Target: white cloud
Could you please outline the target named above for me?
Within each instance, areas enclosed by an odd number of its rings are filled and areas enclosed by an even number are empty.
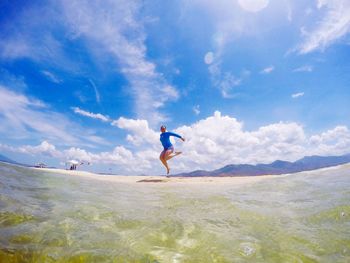
[[[112,125],[116,126],[121,129],[127,130],[128,131],[132,134],[128,134],[126,139],[130,142],[135,145],[139,145],[147,143],[148,144],[153,145],[157,145],[159,142],[159,134],[154,131],[150,128],[147,120],[133,119],[129,119],[122,117],[119,118],[119,119],[112,122]]]
[[[46,78],[52,82],[56,83],[57,84],[61,83],[63,81],[54,74],[53,73],[46,70],[44,70],[40,72],[46,77]]]
[[[173,100],[177,100],[179,97],[180,96],[176,88],[170,85],[165,85],[162,89],[163,94],[165,94],[169,99]]]
[[[345,153],[349,153],[350,145],[350,133],[349,129],[345,126],[338,126],[333,129],[322,133],[318,135],[311,136],[309,141],[310,147],[310,154],[325,155],[340,155]]]
[[[195,114],[195,115],[199,115],[200,113],[200,106],[199,105],[195,105],[193,108],[193,110]]]
[[[349,152],[350,142],[350,132],[346,127],[342,126],[337,127],[320,135],[306,136],[303,127],[296,123],[287,123],[281,122],[261,127],[254,131],[244,131],[242,123],[231,117],[227,116],[222,116],[220,112],[215,112],[214,116],[209,117],[191,125],[178,128],[176,131],[184,136],[188,140],[180,146],[183,151],[183,159],[176,160],[188,169],[192,170],[196,168],[201,169],[212,169],[221,167],[228,164],[236,163],[268,163],[278,159],[293,161],[307,155],[317,154],[324,155],[344,154]]]
[[[62,38],[57,38],[55,33],[58,31],[63,32],[66,42],[79,40],[86,49],[81,52],[88,52],[94,63],[105,71],[112,72],[118,71],[124,75],[129,84],[130,95],[134,98],[134,111],[139,118],[147,119],[154,124],[167,119],[165,115],[161,113],[161,106],[155,107],[153,102],[157,101],[162,106],[167,102],[176,100],[179,96],[176,90],[156,68],[156,64],[147,58],[147,47],[145,43],[147,36],[144,29],[143,20],[139,18],[139,12],[142,8],[144,3],[139,1],[131,1],[123,0],[119,1],[107,0],[102,3],[98,0],[92,1],[63,0],[59,1],[51,1],[44,5],[33,5],[15,18],[16,30],[7,30],[12,33],[0,40],[0,56],[5,59],[13,59],[28,58],[51,67],[67,70],[71,73],[81,75],[86,73],[86,65],[67,52],[66,44],[62,42]],[[96,85],[90,78],[90,83],[94,89],[96,100],[100,104],[101,97]],[[37,34],[40,34],[40,40],[37,39]],[[47,73],[47,78],[52,78]]]
[[[184,154],[184,159],[187,159],[183,163],[186,167],[190,167],[189,164],[192,163],[193,167],[211,169],[220,167],[227,164],[238,163],[248,163],[267,162],[282,158],[286,159],[291,159],[301,155],[301,146],[305,138],[302,127],[294,123],[280,123],[266,126],[260,128],[256,131],[249,132],[243,130],[243,124],[235,119],[228,116],[222,116],[220,112],[215,112],[214,115],[191,125],[178,128],[176,131],[184,136],[187,140],[182,146]]]
[[[210,24],[214,31],[213,31],[211,40],[213,48],[204,55],[204,62],[208,65],[211,81],[214,87],[218,88],[224,98],[232,98],[236,96],[233,91],[235,87],[241,85],[243,81],[248,75],[237,73],[225,68],[225,51],[229,44],[235,45],[237,40],[248,36],[251,40],[257,37],[261,37],[261,32],[266,32],[275,27],[275,23],[270,22],[266,23],[267,19],[261,20],[262,16],[255,13],[265,8],[269,4],[269,0],[244,0],[240,1],[224,0],[215,1],[205,0],[195,0],[193,1],[183,1],[184,8],[183,15],[191,16],[193,12],[204,11],[206,22]],[[245,11],[254,12],[249,14]]]
[[[31,55],[31,49],[27,44],[26,42],[22,42],[17,39],[8,39],[5,42],[3,38],[2,41],[0,39],[1,52],[0,54],[2,58],[9,59],[21,57],[30,57]]]
[[[212,52],[207,52],[204,57],[204,62],[207,64],[211,64],[214,60],[214,53]]]
[[[266,8],[269,3],[269,0],[238,0],[239,5],[246,11],[251,12],[258,12],[265,8]]]
[[[297,49],[299,53],[304,54],[317,50],[323,50],[332,44],[338,41],[347,34],[349,33],[350,29],[350,2],[347,0],[318,0],[318,9],[324,9],[326,13],[322,16],[322,20],[317,22],[316,27],[310,30],[306,36],[304,41]]]
[[[63,25],[62,21],[58,21],[63,16],[57,13],[58,7],[56,4],[50,6],[50,4],[40,5],[35,4],[26,6],[25,12],[19,12],[14,18],[12,22],[16,27],[11,24],[7,25],[3,25],[8,34],[0,39],[0,57],[5,60],[13,60],[25,58],[30,59],[41,64],[46,67],[48,65],[52,68],[57,68],[69,71],[70,72],[77,72],[79,68],[83,66],[78,61],[74,61],[74,59],[66,54],[64,45],[60,40],[56,39],[53,32]],[[40,38],[37,38],[38,34],[40,34]]]
[[[271,73],[274,69],[274,66],[271,66],[267,67],[260,71],[261,74],[267,74]]]
[[[14,152],[27,154],[35,156],[40,155],[44,155],[50,157],[61,159],[65,156],[63,154],[61,151],[57,150],[55,146],[47,141],[43,141],[38,145],[34,146],[28,145],[21,146],[19,147],[15,147],[4,144],[0,144],[0,148],[1,150]]]
[[[77,114],[91,118],[96,119],[98,119],[102,121],[106,122],[110,121],[109,117],[98,113],[97,114],[86,111],[83,110],[77,107],[72,107],[71,109]]]
[[[234,164],[245,163],[249,164],[264,163],[269,163],[278,159],[293,161],[308,155],[339,155],[349,153],[350,145],[350,130],[345,126],[338,126],[322,133],[309,136],[306,135],[302,126],[296,123],[279,122],[264,126],[252,131],[248,131],[244,129],[243,123],[232,117],[223,115],[217,110],[213,115],[192,124],[179,127],[173,131],[186,138],[185,142],[176,141],[175,148],[184,153],[170,161],[170,165],[174,173],[199,169],[213,170],[228,164]],[[0,148],[11,151],[17,151],[35,154],[49,154],[61,160],[74,159],[90,162],[94,165],[116,165],[120,171],[130,174],[141,173],[154,174],[163,172],[163,168],[158,158],[162,149],[159,139],[159,133],[149,128],[148,122],[144,120],[135,120],[120,118],[113,124],[130,132],[132,139],[128,138],[135,146],[132,151],[124,146],[116,146],[113,150],[99,153],[92,153],[80,148],[73,147],[59,151],[52,145],[45,141],[37,146],[21,146],[17,150],[13,147],[0,144]]]
[[[135,99],[135,110],[138,117],[146,119],[155,124],[167,118],[159,112],[159,107],[169,101],[175,100],[179,97],[176,89],[167,83],[162,74],[158,73],[155,64],[147,59],[147,48],[145,44],[146,35],[142,24],[137,17],[137,13],[141,7],[141,3],[126,1],[104,1],[104,5],[100,5],[100,1],[91,1],[87,2],[77,1],[63,1],[62,4],[66,21],[69,26],[71,33],[74,37],[86,40],[92,53],[103,52],[102,56],[109,55],[115,62],[130,83],[131,93]],[[153,104],[155,100],[159,104]]]
[[[96,102],[99,104],[101,103],[100,93],[99,92],[96,85],[95,84],[90,78],[89,81],[89,82],[93,88],[95,93]]]
[[[74,147],[69,148],[69,149],[62,151],[64,157],[62,159],[66,161],[72,159],[82,161],[91,162],[95,159],[97,159],[97,155],[94,154],[86,151],[86,150]]]
[[[123,146],[116,146],[112,151],[108,152],[92,153],[80,148],[71,148],[63,151],[64,155],[66,159],[75,159],[77,160],[91,163],[93,165],[106,165],[110,166],[112,165],[117,166],[120,172],[129,174],[142,173],[148,172],[149,173],[154,174],[157,169],[154,169],[154,164],[158,161],[158,157],[159,153],[152,150],[141,150],[135,153],[127,149]]]
[[[308,15],[312,14],[313,13],[313,9],[309,7],[310,8],[305,9],[305,14]]]
[[[18,152],[18,148],[5,144],[0,143],[0,150],[4,151],[17,152]]]
[[[293,72],[311,72],[313,71],[313,67],[309,65],[306,65],[302,66],[293,70]]]
[[[296,98],[304,96],[304,92],[298,92],[300,93],[295,93],[290,96],[294,99],[295,98]]]
[[[306,30],[305,27],[301,27],[300,30],[301,35],[305,37],[306,36],[309,34]]]
[[[235,77],[232,73],[226,71],[221,80],[219,80],[219,84],[218,84],[221,90],[222,96],[225,98],[231,98],[235,96],[231,93],[231,91],[235,86],[239,86],[243,80],[240,78]]]
[[[158,153],[150,150],[140,151],[136,154],[134,154],[129,150],[122,146],[116,146],[112,151],[108,152],[93,153],[80,148],[72,147],[61,151],[57,150],[55,146],[44,140],[42,143],[36,146],[27,145],[19,147],[18,148],[0,144],[0,148],[9,151],[16,152],[38,156],[52,157],[59,160],[61,165],[65,165],[66,161],[71,160],[77,160],[80,162],[88,162],[93,165],[101,164],[118,166],[120,171],[125,172],[134,173],[136,172],[141,173],[146,169],[150,169],[152,166],[151,160],[154,164],[154,161],[159,158],[157,157]]]
[[[241,73],[241,76],[244,77],[249,77],[251,75],[251,71],[247,70],[248,69],[243,69]]]
[[[221,67],[220,62],[217,62],[212,64],[208,67],[211,78],[211,80],[214,86],[215,87],[219,89],[223,98],[232,98],[235,96],[232,91],[237,86],[241,85],[243,78],[245,78],[249,77],[250,73],[250,72],[245,70],[241,73],[240,77],[236,77],[235,75],[228,71],[224,72],[221,71]]]
[[[25,153],[33,155],[41,154],[45,154],[45,155],[57,158],[62,158],[62,156],[61,152],[58,151],[55,146],[46,141],[43,141],[40,145],[34,146],[27,145],[19,148],[19,152]]]
[[[1,100],[0,107],[0,120],[1,124],[0,129],[0,134],[9,138],[21,139],[28,138],[45,138],[49,140],[67,144],[73,144],[87,142],[100,143],[105,141],[101,138],[94,135],[94,133],[88,130],[84,130],[61,114],[50,110],[48,105],[37,99],[28,97],[22,94],[11,91],[7,88],[0,86],[0,96]],[[80,134],[78,138],[75,134]]]

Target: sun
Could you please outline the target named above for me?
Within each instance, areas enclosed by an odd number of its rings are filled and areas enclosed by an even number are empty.
[[[239,5],[246,11],[253,12],[258,12],[265,8],[269,3],[269,0],[238,0]]]

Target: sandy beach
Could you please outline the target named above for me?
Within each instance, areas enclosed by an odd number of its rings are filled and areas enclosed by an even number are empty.
[[[62,174],[82,177],[90,179],[108,181],[122,183],[150,183],[154,184],[158,183],[177,184],[210,184],[214,183],[223,184],[244,184],[257,182],[263,180],[274,178],[277,176],[275,175],[253,176],[220,177],[182,177],[170,176],[169,178],[165,176],[148,176],[120,175],[98,174],[85,171],[76,171],[69,170],[49,168],[32,168],[39,171],[40,171],[58,174]]]
[[[123,183],[151,183],[184,184],[182,183],[191,184],[227,184],[234,185],[254,183],[261,181],[290,175],[291,174],[273,175],[251,176],[216,177],[183,177],[171,176],[168,178],[165,176],[135,176],[102,174],[98,174],[85,171],[76,171],[69,170],[49,168],[31,168],[33,169],[45,172],[69,175],[82,177],[90,179],[107,181]],[[316,170],[296,173],[292,175],[294,175],[306,173],[317,173],[334,169],[350,169],[350,164],[346,164],[337,166],[324,168]]]

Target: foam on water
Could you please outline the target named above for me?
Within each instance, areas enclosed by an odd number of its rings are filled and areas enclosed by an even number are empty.
[[[0,163],[0,262],[346,262],[350,260],[350,166],[272,178],[255,183],[242,185],[212,183],[208,184],[126,183],[110,182],[59,174],[48,173]]]

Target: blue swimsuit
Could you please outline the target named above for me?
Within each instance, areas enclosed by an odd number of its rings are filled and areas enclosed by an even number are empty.
[[[164,150],[166,150],[173,146],[170,141],[170,136],[175,136],[173,137],[181,138],[181,136],[175,133],[169,132],[165,132],[160,134],[160,140],[164,148]]]

